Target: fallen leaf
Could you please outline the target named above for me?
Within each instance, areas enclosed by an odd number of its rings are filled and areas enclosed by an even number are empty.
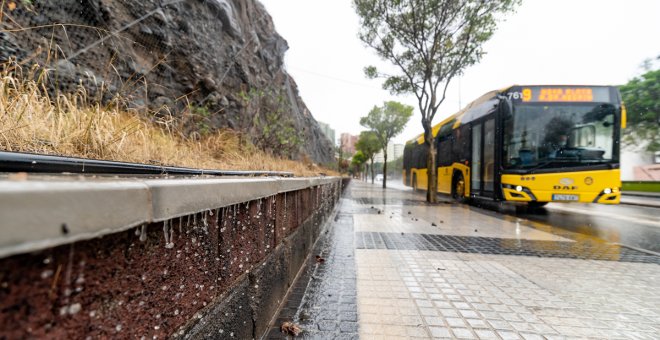
[[[325,261],[326,260],[321,257],[317,255],[316,258],[316,262],[319,263],[324,263]]]
[[[16,7],[16,3],[12,1],[7,4],[9,11],[11,11],[15,10],[17,6]]]
[[[432,222],[431,225],[433,226],[437,226],[436,223]]]
[[[283,322],[280,328],[281,332],[287,334],[287,335],[298,336],[302,331],[302,329],[297,325],[291,322]]]

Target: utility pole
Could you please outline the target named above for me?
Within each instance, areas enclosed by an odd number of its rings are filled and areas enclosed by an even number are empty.
[[[461,77],[459,74],[458,79],[458,108],[459,112],[462,108],[461,87]]]

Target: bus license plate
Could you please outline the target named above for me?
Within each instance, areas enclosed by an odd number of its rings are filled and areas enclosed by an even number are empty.
[[[577,201],[579,200],[579,196],[577,195],[557,194],[553,194],[552,196],[552,200],[555,201]]]

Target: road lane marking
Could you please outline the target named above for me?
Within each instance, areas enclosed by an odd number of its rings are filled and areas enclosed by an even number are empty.
[[[611,218],[649,226],[660,227],[660,221],[651,221],[644,219],[633,217],[612,213],[596,211],[592,211],[566,207],[560,206],[551,206],[546,209],[553,210],[558,210],[566,212],[570,212],[574,213],[592,215],[592,216],[601,217]]]

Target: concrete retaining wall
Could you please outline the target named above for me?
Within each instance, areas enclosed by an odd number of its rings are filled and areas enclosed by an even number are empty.
[[[278,180],[261,180],[270,190],[257,191],[259,179],[249,180],[242,186],[232,179],[224,188],[216,179],[211,189],[182,183],[137,181],[132,187],[146,186],[146,195],[151,205],[148,214],[129,208],[124,216],[121,211],[98,216],[99,207],[86,212],[74,207],[69,211],[82,215],[80,221],[74,218],[63,228],[61,210],[77,203],[90,205],[65,194],[64,205],[53,196],[51,203],[59,209],[50,212],[46,205],[43,211],[32,210],[33,216],[23,216],[7,208],[17,209],[10,196],[25,204],[22,211],[29,212],[30,202],[48,202],[43,195],[29,196],[40,190],[20,191],[17,183],[11,193],[0,183],[0,212],[0,251],[5,257],[0,259],[0,338],[167,338],[258,338],[263,334],[327,220],[331,215],[341,192],[342,181],[335,178],[284,184]],[[128,227],[122,224],[134,217],[143,214],[152,222]],[[162,198],[148,185],[170,189]],[[33,234],[40,227],[32,221],[43,224],[45,238]],[[100,221],[104,228],[99,229],[84,221]],[[84,200],[100,199],[86,191]],[[53,237],[51,228],[56,228],[59,233]],[[141,201],[143,197],[137,194],[132,197]],[[120,206],[132,206],[124,201]]]

